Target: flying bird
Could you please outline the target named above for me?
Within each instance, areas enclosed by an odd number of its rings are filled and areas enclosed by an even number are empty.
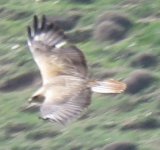
[[[67,38],[63,31],[54,23],[47,23],[45,15],[40,19],[36,16],[34,16],[33,21],[33,25],[28,26],[27,30],[28,34],[28,45],[31,52],[36,63],[39,68],[42,79],[42,85],[32,96],[28,101],[29,105],[26,107],[28,108],[34,105],[39,106],[40,110],[40,117],[45,120],[50,120],[48,121],[54,122],[65,125],[74,120],[78,119],[83,113],[86,108],[90,105],[91,101],[91,96],[93,92],[102,93],[119,93],[123,92],[126,88],[126,84],[122,82],[116,80],[110,79],[101,81],[97,80],[92,80],[88,75],[88,69],[86,61],[83,52],[67,40]]]

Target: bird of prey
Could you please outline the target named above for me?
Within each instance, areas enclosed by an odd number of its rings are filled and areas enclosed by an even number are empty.
[[[47,23],[45,15],[40,19],[35,15],[33,19],[33,25],[27,27],[28,35],[28,45],[31,52],[36,63],[39,68],[42,79],[42,85],[33,95],[29,100],[29,104],[28,107],[35,105],[39,106],[40,110],[40,117],[45,120],[50,120],[48,121],[54,122],[65,125],[81,116],[83,111],[90,105],[92,92],[105,93],[119,93],[123,92],[126,88],[125,83],[121,82],[111,79],[101,81],[97,80],[93,80],[89,78],[87,64],[84,55],[81,50],[68,41],[64,33],[56,24],[52,23]]]

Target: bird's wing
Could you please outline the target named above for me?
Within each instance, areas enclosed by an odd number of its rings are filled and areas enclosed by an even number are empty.
[[[50,121],[65,125],[74,120],[78,118],[82,115],[82,113],[87,107],[90,103],[91,99],[91,89],[86,87],[84,82],[80,80],[79,81],[77,80],[72,79],[67,81],[65,81],[65,86],[62,85],[64,84],[60,84],[63,82],[61,78],[60,81],[61,83],[59,84],[55,82],[52,86],[47,88],[48,90],[45,95],[45,99],[46,98],[42,105],[40,109],[41,115],[42,118]]]
[[[58,28],[54,23],[48,23],[44,15],[40,21],[37,16],[34,16],[33,23],[32,27],[28,26],[28,44],[34,58],[40,70],[43,80],[43,82],[45,82],[57,75],[73,75],[77,76],[84,77],[87,75],[87,67],[86,63],[85,58],[81,50],[80,50],[76,47],[70,44],[67,40],[66,36],[65,36],[63,31]]]

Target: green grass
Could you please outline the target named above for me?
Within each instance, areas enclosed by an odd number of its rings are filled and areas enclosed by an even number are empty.
[[[111,95],[107,96],[93,95],[93,102],[89,108],[90,115],[88,119],[81,120],[74,123],[64,129],[59,129],[50,123],[39,120],[36,113],[28,113],[20,112],[20,108],[23,106],[30,95],[35,91],[36,87],[28,87],[23,90],[8,92],[1,92],[0,104],[0,149],[21,150],[37,150],[42,149],[51,150],[55,149],[64,150],[70,150],[74,147],[82,146],[80,150],[86,150],[103,147],[104,145],[112,142],[125,141],[130,141],[136,143],[140,150],[158,150],[160,138],[160,129],[140,130],[133,130],[121,131],[120,128],[124,122],[137,118],[144,119],[149,114],[153,115],[159,112],[160,103],[159,100],[159,96],[160,70],[158,65],[147,70],[151,71],[157,78],[157,83],[149,88],[141,91],[140,93],[133,95],[124,94],[113,96]],[[65,16],[67,11],[74,8],[80,9],[84,14],[76,28],[84,27],[88,25],[93,25],[98,15],[99,15],[105,11],[113,11],[118,9],[119,12],[127,13],[130,18],[135,22],[133,27],[128,34],[127,38],[115,44],[108,43],[99,43],[93,39],[82,43],[78,43],[77,46],[81,48],[86,56],[89,64],[100,63],[103,68],[98,68],[99,72],[109,69],[116,68],[123,68],[123,71],[119,73],[114,77],[117,79],[125,79],[132,71],[137,70],[129,65],[132,57],[124,58],[126,53],[131,52],[135,55],[144,52],[150,52],[158,56],[160,53],[160,20],[146,24],[136,22],[146,16],[157,14],[159,13],[160,5],[159,0],[156,0],[152,2],[146,1],[134,7],[122,7],[121,3],[125,0],[95,0],[95,2],[90,4],[81,4],[71,3],[64,0],[59,0],[57,4],[50,0],[43,2],[36,2],[33,0],[0,0],[0,9],[4,9],[8,11],[0,13],[0,39],[1,43],[0,48],[0,64],[1,72],[4,71],[5,73],[0,79],[0,83],[3,83],[8,80],[27,72],[38,70],[26,45],[26,27],[31,21],[34,14],[62,15]],[[6,135],[7,126],[11,124],[17,124],[19,123],[24,123],[33,126],[31,130]],[[44,132],[46,131],[57,131],[61,132],[57,136],[34,141],[27,138],[38,132]],[[16,15],[17,12],[26,12],[31,15],[24,18],[16,20],[12,19],[12,15]],[[135,101],[142,98],[150,99],[147,101],[133,106],[128,102]],[[115,122],[116,126],[112,128],[103,128],[104,125],[111,122]],[[18,43],[19,48],[12,50],[11,48]],[[95,127],[89,131],[85,128],[94,125]],[[131,107],[129,111],[125,111],[122,107]],[[155,116],[159,119],[159,116]]]

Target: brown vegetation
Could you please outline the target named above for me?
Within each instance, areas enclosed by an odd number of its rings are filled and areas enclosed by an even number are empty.
[[[113,41],[115,42],[124,38],[129,30],[133,25],[133,24],[130,19],[129,19],[127,15],[121,14],[119,12],[115,12],[109,11],[110,12],[106,12],[99,16],[95,23],[94,32],[94,36],[97,40],[102,41]]]
[[[105,21],[101,23],[94,29],[93,35],[96,40],[101,42],[110,41],[115,42],[121,40],[124,36],[124,28],[121,26],[112,22],[108,21]]]
[[[62,29],[66,31],[66,30],[70,30],[74,28],[82,16],[82,14],[78,12],[76,14],[76,11],[73,15],[73,13],[70,13],[68,17],[64,18],[60,16],[47,16],[47,21],[50,23],[54,22],[54,23]]]
[[[26,131],[31,130],[32,126],[25,123],[12,123],[5,126],[5,133],[6,135],[10,135],[15,133],[22,132]]]
[[[132,22],[126,14],[122,14],[119,12],[113,11],[109,11],[107,12],[106,12],[100,15],[96,21],[95,25],[96,24],[97,25],[101,24],[101,23],[106,21],[110,21],[125,28],[125,30],[129,30],[133,25],[133,24]]]
[[[154,55],[150,53],[143,53],[141,54],[140,54],[134,57],[134,58],[131,62],[131,66],[136,67],[141,67],[145,68],[153,66],[154,67],[157,63],[157,57]]]
[[[46,131],[41,131],[29,133],[26,137],[26,139],[32,140],[36,140],[34,141],[43,139],[48,138],[53,138],[59,135],[61,133],[57,131],[48,131],[44,130]]]
[[[105,147],[100,150],[137,150],[137,146],[133,143],[129,142],[116,142],[118,143],[114,143],[106,145]]]
[[[132,72],[128,78],[126,80],[127,88],[126,92],[132,94],[133,94],[137,93],[143,89],[148,87],[155,79],[155,77],[149,72],[145,70],[137,70],[133,72]]]
[[[5,92],[9,92],[18,90],[22,89],[21,90],[36,83],[37,82],[41,81],[40,80],[40,76],[39,72],[28,72],[30,73],[26,73],[18,76],[14,78],[10,79],[2,84],[1,86],[0,84],[0,91]]]
[[[151,129],[160,128],[160,124],[159,120],[153,117],[147,117],[141,120],[136,119],[134,120],[128,121],[123,124],[121,128],[121,130],[126,130],[141,129]]]
[[[70,0],[71,2],[82,3],[90,3],[94,1],[95,0]]]

